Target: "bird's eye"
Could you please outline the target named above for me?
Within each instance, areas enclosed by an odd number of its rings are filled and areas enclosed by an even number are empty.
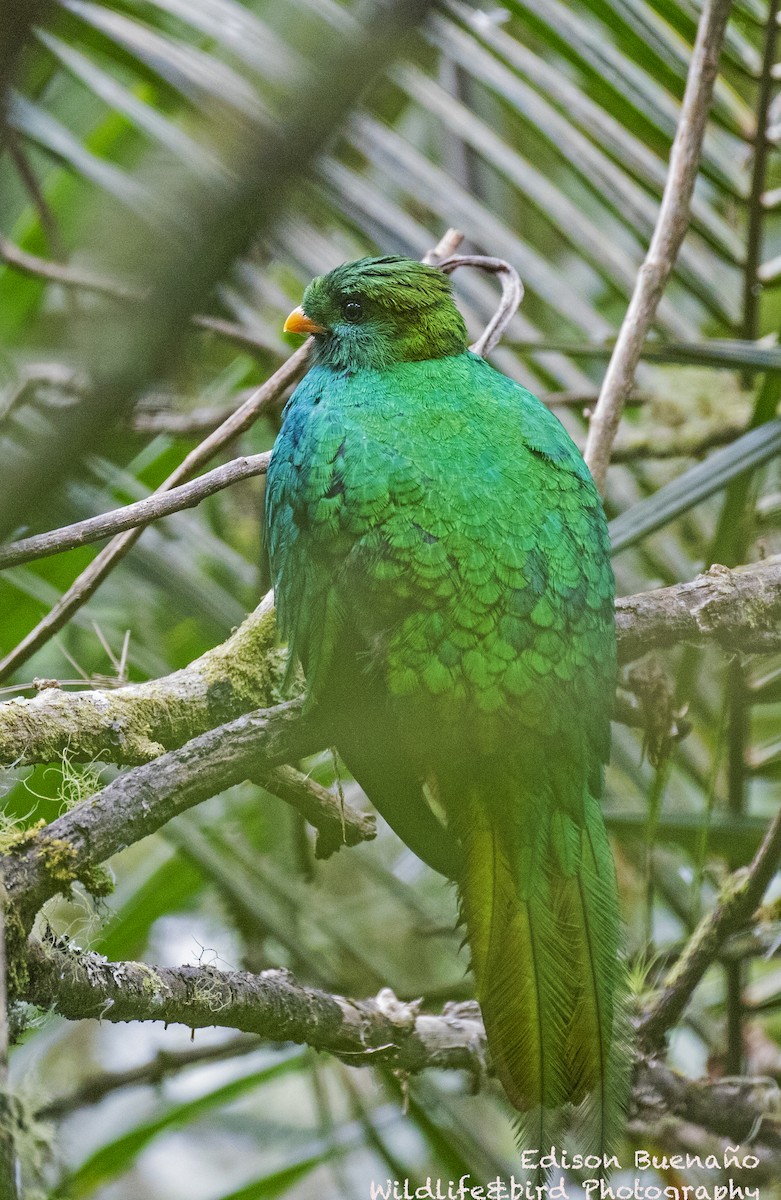
[[[348,322],[353,323],[360,321],[363,315],[363,308],[361,302],[355,299],[347,299],[342,306],[342,313],[344,317]]]

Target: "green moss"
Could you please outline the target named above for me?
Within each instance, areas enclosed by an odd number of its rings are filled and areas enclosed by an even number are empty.
[[[26,848],[37,836],[40,830],[46,826],[46,820],[42,818],[27,828],[20,828],[18,823],[10,818],[0,823],[0,854],[18,853]]]
[[[111,895],[114,890],[114,881],[109,871],[101,865],[89,865],[80,869],[77,875],[77,879],[84,887],[89,894],[95,898],[101,898]]]
[[[78,853],[72,845],[64,839],[43,837],[39,840],[38,854],[46,873],[64,895],[70,899],[72,886],[76,882],[80,882],[93,897],[104,897],[112,893],[114,888],[113,880],[107,870],[99,865],[80,863]],[[32,841],[39,831],[40,824],[23,833],[14,849]]]
[[[158,973],[151,967],[143,963],[134,963],[134,970],[137,976],[140,973],[143,977],[142,988],[143,992],[150,998],[162,993],[164,989],[163,983]]]
[[[5,927],[6,976],[9,1001],[13,1000],[24,992],[29,981],[29,972],[26,955],[27,936],[24,926],[15,906],[9,903],[4,914]]]
[[[39,846],[38,854],[46,872],[50,879],[58,884],[66,896],[70,896],[71,885],[78,879],[78,857],[73,845],[61,838],[43,838]]]

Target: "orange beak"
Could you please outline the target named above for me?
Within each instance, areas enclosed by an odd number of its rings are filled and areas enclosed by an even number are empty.
[[[313,334],[326,332],[324,328],[314,322],[304,313],[303,309],[300,305],[290,313],[285,322],[283,328],[284,332],[300,334]]]

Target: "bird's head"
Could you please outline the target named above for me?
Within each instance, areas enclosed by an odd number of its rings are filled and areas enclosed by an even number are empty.
[[[315,334],[318,360],[344,370],[365,367],[381,369],[397,363],[440,358],[463,353],[467,348],[467,336],[463,318],[453,302],[449,278],[438,269],[396,255],[376,258],[365,258],[339,266],[327,274],[314,279],[306,289],[301,306],[291,313],[284,326],[286,332]]]

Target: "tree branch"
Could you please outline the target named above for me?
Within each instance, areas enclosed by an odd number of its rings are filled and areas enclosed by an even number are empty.
[[[732,0],[704,0],[691,59],[679,122],[671,152],[668,172],[658,217],[647,255],[641,269],[605,375],[598,402],[589,426],[585,458],[599,489],[603,492],[612,449],[627,396],[631,389],[645,340],[690,222],[690,208],[721,51]]]
[[[269,1042],[295,1042],[333,1055],[353,1066],[381,1065],[413,1075],[429,1068],[466,1070],[474,1079],[483,1080],[487,1072],[487,1050],[479,1006],[473,1001],[446,1004],[440,1014],[423,1013],[420,1001],[401,1002],[386,988],[373,999],[355,1000],[299,984],[286,970],[270,970],[257,975],[199,967],[161,968],[133,962],[111,963],[98,954],[33,942],[29,955],[30,975],[23,999],[72,1019],[98,1018],[110,1021],[155,1020],[183,1024],[191,1028],[226,1027],[256,1035]],[[775,1150],[781,1150],[781,1133],[774,1109],[774,1095],[751,1080],[688,1081],[657,1061],[638,1061],[633,1092],[634,1120],[654,1123],[673,1114],[739,1140],[747,1136],[761,1118],[759,1140]]]
[[[668,648],[683,642],[696,643],[714,641],[726,651],[734,653],[766,653],[781,650],[781,555],[760,563],[733,570],[717,565],[690,582],[618,599],[616,607],[619,660],[626,663],[650,650]]]
[[[59,760],[66,752],[73,762],[107,761],[129,766],[148,762],[163,752],[180,747],[191,738],[253,709],[268,708],[279,700],[283,662],[275,644],[273,598],[270,593],[227,641],[180,670],[160,679],[119,688],[71,693],[46,685],[33,699],[13,699],[0,704],[0,763],[19,766]],[[781,650],[781,558],[733,571],[718,566],[693,581],[617,600],[616,615],[620,661],[627,663],[651,650],[670,648],[683,642],[716,642],[725,652],[754,653]],[[644,725],[639,704],[620,692],[615,718],[633,726]]]
[[[227,640],[181,669],[159,679],[117,688],[71,693],[47,685],[31,700],[12,699],[0,705],[0,763],[22,765],[58,761],[65,753],[75,762],[107,761],[125,765],[147,764],[165,751],[178,748],[193,737],[256,708],[268,708],[278,702],[284,665],[275,647],[276,631],[272,592],[268,595]]]
[[[168,1076],[204,1063],[226,1060],[256,1052],[260,1044],[256,1037],[239,1035],[234,1038],[213,1045],[193,1046],[181,1051],[160,1050],[151,1060],[123,1071],[105,1072],[91,1076],[72,1091],[47,1102],[36,1111],[36,1118],[44,1120],[58,1120],[79,1109],[98,1104],[110,1093],[129,1087],[158,1084]]]
[[[781,859],[781,811],[778,811],[749,867],[733,873],[722,890],[717,904],[702,920],[693,933],[683,953],[667,977],[659,996],[640,1023],[638,1033],[642,1043],[652,1049],[658,1046],[666,1033],[681,1017],[692,993],[707,969],[713,962],[726,938],[747,922],[759,905]]]
[[[28,277],[106,296],[121,302],[141,302],[145,298],[143,293],[124,284],[118,280],[107,278],[79,268],[42,258],[25,251],[0,233],[0,261]]]
[[[207,966],[171,968],[151,967],[141,963],[112,963],[92,952],[69,952],[33,941],[29,950],[30,979],[23,998],[43,1008],[53,1007],[70,1020],[99,1017],[112,1021],[153,1020],[183,1024],[191,1028],[227,1027],[275,1042],[291,1041],[333,1054],[354,1065],[381,1063],[414,1073],[432,1066],[464,1069],[477,1073],[484,1069],[484,1035],[477,1003],[450,1005],[437,1017],[419,1012],[420,1002],[402,1003],[386,988],[375,999],[355,1000],[302,986],[286,970],[269,970],[257,975],[241,972],[222,972]]]
[[[45,901],[91,873],[91,869],[122,849],[155,832],[174,817],[206,799],[249,778],[267,784],[270,769],[320,749],[327,739],[315,716],[302,718],[302,701],[290,701],[270,710],[257,710],[190,740],[179,750],[171,751],[116,778],[99,792],[40,830],[30,829],[10,847],[4,863],[4,877],[9,899],[25,930],[29,929],[36,913]],[[325,837],[327,852],[343,842],[354,843],[373,835],[373,821],[349,809],[323,789],[307,790],[305,814]],[[287,800],[298,797],[289,776]]]
[[[164,492],[158,492],[126,506],[58,529],[29,537],[0,547],[0,569],[45,557],[100,540],[132,528],[143,528],[148,524],[179,511],[196,506],[206,497],[226,488],[239,481],[266,473],[270,455],[266,452],[250,456],[238,458],[199,477],[191,482]]]
[[[174,407],[167,397],[151,398],[145,397],[135,408],[130,418],[129,425],[133,432],[144,435],[168,434],[174,437],[200,437],[216,430],[244,399],[247,395],[240,392],[234,403],[219,406],[183,408]]]

